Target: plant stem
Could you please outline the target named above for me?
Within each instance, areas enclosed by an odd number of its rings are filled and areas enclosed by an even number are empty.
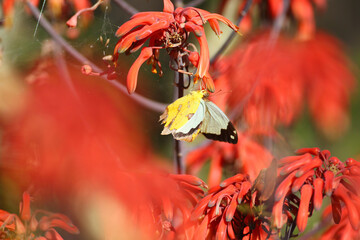
[[[218,57],[222,54],[223,54],[230,44],[231,42],[238,34],[237,32],[232,32],[225,42],[222,45],[217,51],[211,59],[210,62],[211,64],[215,62]],[[247,0],[246,4],[240,16],[237,21],[237,25],[238,27],[242,20],[245,16],[246,16],[249,10],[252,3],[252,0]]]
[[[175,158],[176,171],[179,175],[185,173],[185,169],[183,161],[182,148],[182,142],[178,140],[175,140],[175,153],[174,160]],[[177,99],[183,97],[184,95],[184,74],[180,72],[175,72],[175,79],[177,88]],[[179,70],[183,70],[183,67],[182,58],[179,53],[179,55],[177,59],[177,67]]]
[[[276,40],[278,37],[284,22],[286,17],[286,15],[290,5],[290,0],[283,0],[283,7],[281,12],[277,17],[272,28],[270,36],[270,41],[271,43],[276,42]]]
[[[40,14],[38,9],[29,1],[26,1],[27,5],[34,17],[38,20],[40,24],[58,44],[78,61],[83,64],[87,64],[91,66],[92,69],[96,72],[103,72],[102,69],[93,63],[84,56],[63,39],[52,27],[50,23],[43,17],[40,18]],[[166,107],[166,105],[146,98],[142,96],[135,93],[128,95],[126,87],[120,83],[116,81],[107,81],[106,76],[102,76],[107,82],[115,87],[130,97],[142,106],[159,113],[163,112]]]
[[[139,12],[138,11],[137,9],[136,9],[126,2],[122,0],[112,0],[116,3],[122,8],[130,14],[133,15]]]
[[[99,146],[101,146],[110,153],[120,166],[121,162],[120,163],[119,158],[114,151],[110,146],[107,141],[107,140],[103,138],[95,132],[93,128],[86,119],[86,112],[83,111],[86,109],[80,96],[74,85],[66,63],[63,55],[61,47],[55,45],[54,53],[54,57],[56,61],[58,68],[59,73],[64,81],[66,85],[69,89],[70,93],[74,99],[74,104],[76,104],[79,109],[79,116],[85,128],[89,135],[94,137],[94,139],[98,142]]]
[[[183,7],[195,7],[203,3],[205,0],[193,0],[188,3],[184,5],[186,6]]]

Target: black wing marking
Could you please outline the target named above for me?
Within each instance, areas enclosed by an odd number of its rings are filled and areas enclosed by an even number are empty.
[[[221,131],[220,135],[213,134],[209,133],[203,133],[204,136],[209,139],[235,144],[238,142],[238,137],[237,132],[234,127],[232,123],[229,121],[226,129],[221,129]]]

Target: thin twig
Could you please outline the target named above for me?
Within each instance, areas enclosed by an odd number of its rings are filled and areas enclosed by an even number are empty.
[[[77,19],[82,13],[87,12],[92,12],[96,10],[100,5],[101,4],[102,4],[104,0],[98,0],[94,5],[88,8],[84,8],[75,13],[67,22],[67,25],[70,27],[76,27],[77,25]]]
[[[228,38],[217,51],[211,59],[210,62],[211,64],[215,62],[215,61],[228,47],[232,41],[238,34],[236,31],[232,32]],[[247,0],[246,4],[237,21],[237,25],[238,27],[242,20],[245,16],[246,16],[252,4],[252,0]]]
[[[195,7],[203,3],[205,0],[195,0],[191,1],[188,3],[183,6],[185,7]]]
[[[182,0],[174,0],[174,4],[176,8],[182,7],[180,8],[184,7],[184,4]]]
[[[98,142],[99,146],[101,146],[111,154],[114,158],[114,159],[118,160],[117,163],[120,164],[119,157],[110,146],[106,140],[107,139],[103,139],[100,135],[94,134],[94,130],[92,126],[90,125],[88,120],[86,119],[85,114],[83,111],[85,109],[84,106],[83,102],[80,97],[74,85],[66,63],[63,55],[61,52],[61,47],[57,46],[55,46],[54,52],[54,56],[57,63],[59,73],[62,75],[62,78],[69,89],[71,94],[74,99],[74,104],[78,105],[79,109],[80,109],[79,114],[82,122],[87,132],[91,135],[95,137],[94,139]]]
[[[133,15],[139,12],[139,11],[123,0],[112,0],[116,3],[127,12],[132,15]]]
[[[102,69],[100,68],[89,60],[69,44],[54,30],[49,22],[43,17],[40,20],[39,17],[40,13],[36,7],[29,1],[26,1],[27,5],[35,18],[39,20],[40,24],[58,44],[62,46],[62,48],[75,58],[77,60],[83,64],[87,64],[91,66],[92,69],[96,72],[102,72]],[[162,113],[166,107],[166,105],[146,98],[138,94],[134,93],[132,95],[128,95],[127,88],[120,83],[116,81],[107,81],[106,76],[102,76],[107,82],[115,87],[130,97],[135,101],[141,105],[151,110]]]
[[[283,7],[281,12],[277,17],[272,28],[270,36],[270,43],[274,43],[278,37],[284,22],[286,17],[286,15],[290,5],[290,0],[283,0]]]

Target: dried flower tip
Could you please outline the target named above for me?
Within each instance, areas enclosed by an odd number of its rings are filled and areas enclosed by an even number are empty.
[[[113,55],[106,55],[108,56],[104,56],[102,59],[105,61],[113,61]]]

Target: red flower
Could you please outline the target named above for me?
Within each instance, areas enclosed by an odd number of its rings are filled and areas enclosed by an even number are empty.
[[[301,76],[305,84],[306,88],[310,111],[318,128],[329,138],[336,138],[346,130],[349,125],[348,109],[349,107],[350,95],[355,86],[355,79],[349,68],[349,61],[344,54],[339,41],[333,37],[325,33],[317,33],[311,40],[299,43],[297,57],[301,59],[300,66],[302,72]]]
[[[207,20],[212,28],[217,35],[221,34],[220,28],[217,20],[224,22],[235,31],[237,31],[237,27],[224,17],[218,14],[210,13],[204,10],[191,7],[174,9],[174,7],[170,0],[164,0],[164,7],[163,12],[142,12],[134,15],[129,21],[125,23],[117,30],[116,35],[121,38],[116,45],[114,52],[114,61],[116,61],[120,53],[126,52],[132,53],[138,50],[149,40],[149,47],[143,49],[140,55],[131,68],[127,77],[127,84],[129,93],[135,92],[137,76],[140,67],[147,59],[153,66],[153,72],[156,72],[156,64],[160,69],[161,74],[161,67],[158,60],[159,49],[167,49],[174,60],[178,57],[176,51],[171,51],[178,48],[185,53],[191,52],[185,48],[189,32],[193,32],[200,45],[200,53],[197,68],[196,77],[203,78],[208,75],[209,63],[209,50],[203,26]],[[207,87],[210,91],[214,91],[212,80]]]
[[[192,236],[194,231],[193,227],[185,225],[191,214],[192,209],[200,199],[204,196],[204,192],[201,187],[205,188],[207,187],[201,179],[191,175],[179,175],[171,174],[167,175],[153,174],[138,174],[132,176],[131,187],[129,194],[134,194],[141,197],[134,197],[130,206],[132,209],[134,219],[137,219],[139,230],[147,230],[146,233],[153,239],[169,239],[176,236],[177,239],[183,239],[184,236]]]
[[[231,165],[230,169],[232,169],[234,174],[241,172],[249,175],[250,180],[255,180],[261,170],[269,166],[272,159],[272,155],[269,151],[246,135],[247,134],[239,134],[239,140],[237,144],[231,144],[219,142],[212,142],[206,146],[195,150],[187,155],[186,162],[190,172],[196,175],[203,165],[207,160],[211,161],[210,169],[208,179],[209,187],[217,186],[221,182],[223,169]],[[252,164],[255,159],[257,163],[256,165]]]
[[[238,118],[244,121],[251,130],[259,131],[272,132],[276,126],[281,125],[289,126],[301,112],[304,107],[304,99],[308,99],[309,108],[316,124],[328,137],[333,138],[344,132],[348,125],[348,109],[350,94],[355,84],[354,77],[349,68],[348,62],[337,41],[325,33],[318,33],[310,41],[295,41],[280,37],[272,47],[269,46],[269,34],[261,33],[237,50],[229,57],[222,60],[215,65],[215,70],[221,73],[216,82],[216,88],[232,92],[224,97],[224,104],[232,110]]]
[[[20,212],[19,216],[15,214],[11,214],[3,210],[0,210],[0,224],[2,227],[0,233],[5,239],[9,238],[13,239],[14,235],[16,239],[27,239],[31,240],[36,239],[61,240],[62,238],[59,234],[54,228],[61,228],[73,234],[78,234],[79,230],[72,224],[71,220],[64,215],[56,213],[53,213],[42,210],[36,210],[33,212],[31,212],[30,207],[30,197],[28,193],[24,191],[23,195],[23,199],[20,205]]]
[[[278,161],[278,177],[282,179],[275,192],[275,204],[273,208],[274,225],[281,229],[287,219],[288,225],[292,224],[296,219],[296,224],[300,232],[303,232],[306,228],[308,216],[312,216],[313,209],[318,210],[321,208],[322,202],[325,195],[331,197],[333,218],[335,223],[339,223],[342,217],[341,214],[343,208],[347,208],[350,223],[355,231],[359,228],[359,210],[356,206],[360,198],[359,192],[355,188],[359,182],[360,164],[352,159],[348,159],[344,165],[338,158],[332,157],[328,150],[321,151],[317,148],[298,149],[296,153],[300,156],[289,156]],[[297,197],[296,193],[300,191],[301,198]],[[297,216],[294,220],[292,215]]]
[[[290,0],[290,7],[288,12],[294,17],[297,22],[298,32],[297,31],[298,38],[303,39],[309,39],[314,36],[316,30],[313,5],[314,2],[316,7],[322,10],[326,7],[326,0],[317,0],[313,1],[309,0]],[[283,11],[283,0],[254,0],[250,12],[253,12],[252,9],[256,6],[258,6],[262,3],[267,2],[264,4],[262,4],[262,11],[266,11],[269,13],[264,16],[268,16],[272,19],[276,19]],[[249,13],[241,22],[239,27],[247,33],[251,27],[252,23],[251,18],[251,14]],[[241,16],[244,8],[245,3],[239,5],[238,15]],[[228,1],[223,0],[221,4],[222,4],[220,9],[222,10]],[[265,5],[267,8],[263,9]]]
[[[319,239],[322,240],[328,240],[337,239],[341,240],[354,239],[359,239],[360,237],[360,231],[358,230],[353,229],[353,228],[349,220],[349,215],[348,210],[347,208],[343,208],[342,210],[340,223],[336,224],[331,224],[321,236]],[[332,218],[331,214],[332,212],[332,208],[333,207],[329,206],[324,211],[322,219],[323,221],[327,221]],[[360,206],[360,202],[358,198],[357,197],[355,204],[356,204],[356,208],[359,212]]]
[[[265,32],[258,35],[251,39],[248,43],[241,46],[228,57],[219,62],[215,66],[215,70],[221,73],[218,79],[216,79],[216,87],[232,93],[226,95],[227,99],[223,98],[227,106],[232,110],[235,117],[244,121],[250,129],[259,132],[269,133],[273,132],[275,126],[282,125],[289,126],[301,110],[304,94],[304,84],[302,80],[297,58],[293,57],[295,49],[293,44],[285,38],[280,37],[273,47],[269,47],[269,35]]]
[[[209,189],[208,193],[195,207],[191,216],[191,220],[196,222],[196,226],[194,239],[225,239],[267,239],[271,234],[269,218],[263,215],[261,202],[259,200],[260,193],[256,190],[252,190],[252,185],[247,176],[238,174],[223,181],[219,186]]]

